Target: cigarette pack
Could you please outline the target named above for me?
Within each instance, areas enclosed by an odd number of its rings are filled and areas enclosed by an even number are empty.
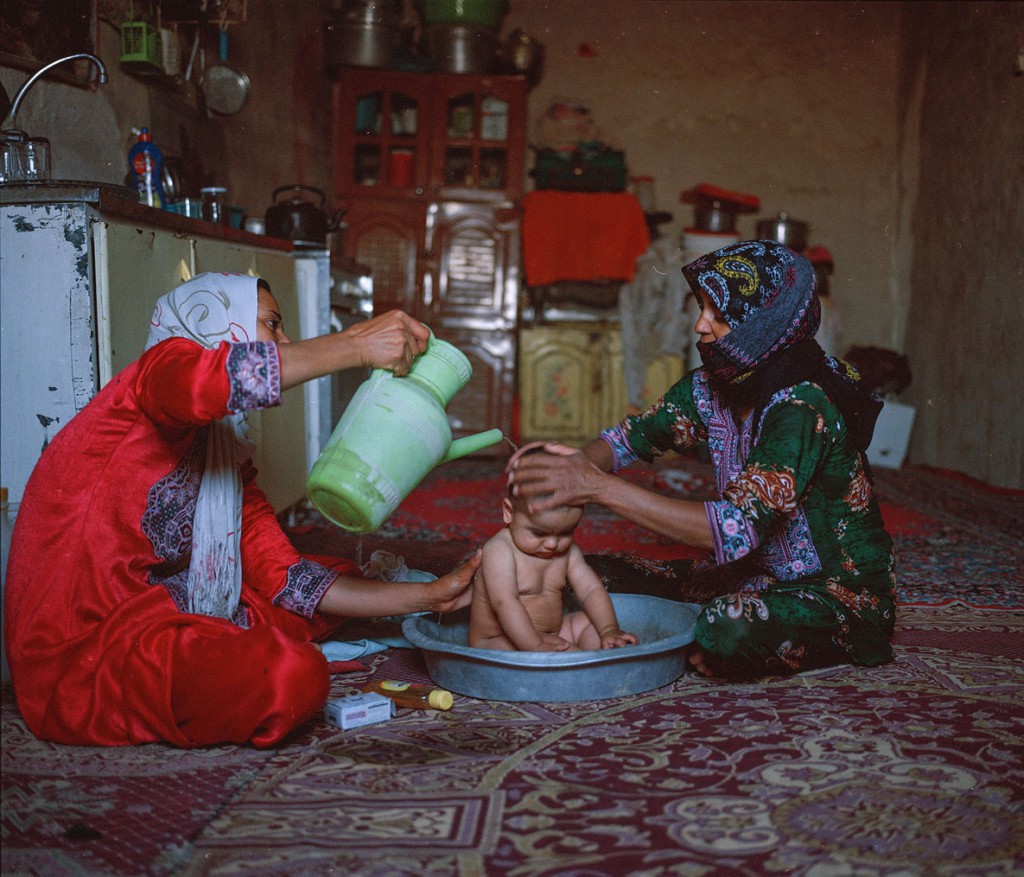
[[[346,730],[386,721],[394,715],[394,704],[390,699],[375,693],[364,693],[330,700],[325,703],[324,714],[327,724],[340,729]]]

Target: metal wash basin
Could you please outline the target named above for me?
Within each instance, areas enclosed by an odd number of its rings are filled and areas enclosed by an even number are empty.
[[[693,642],[695,623],[701,606],[640,595],[611,594],[621,629],[635,633],[641,641],[637,646],[596,651],[558,652],[526,652],[487,650],[467,646],[468,617],[464,611],[439,624],[432,616],[424,615],[407,619],[402,626],[403,635],[416,647],[422,649],[430,678],[437,684],[453,692],[482,699],[516,702],[585,702],[637,694],[670,684],[685,672],[687,647]]]

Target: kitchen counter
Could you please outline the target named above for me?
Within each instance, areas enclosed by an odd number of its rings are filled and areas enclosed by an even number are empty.
[[[217,239],[245,245],[291,252],[296,249],[291,241],[260,235],[151,207],[138,201],[131,189],[116,185],[74,180],[53,180],[39,183],[7,184],[0,186],[0,205],[83,202],[91,204],[105,214],[136,223],[141,223],[183,235]]]
[[[252,247],[290,252],[304,252],[306,247],[297,247],[290,241],[265,235],[261,235],[151,207],[138,201],[131,189],[113,184],[71,180],[52,180],[38,183],[0,184],[0,205],[60,203],[87,203],[106,214],[134,223],[140,223],[184,236],[221,240]],[[370,269],[347,256],[335,253],[330,256],[332,266],[342,272],[355,276],[368,274]]]
[[[4,406],[0,440],[0,468],[11,502],[18,503],[39,453],[112,377],[134,360],[145,347],[155,300],[188,277],[208,271],[251,274],[268,280],[292,338],[312,337],[330,332],[330,267],[327,249],[310,250],[287,241],[199,220],[142,205],[126,187],[78,181],[54,181],[45,183],[0,186],[0,323],[4,327],[0,354],[0,392]],[[258,446],[252,459],[261,473],[261,486],[277,510],[302,498],[306,474],[333,428],[330,378],[319,378],[283,393],[281,406],[249,413],[249,426]]]

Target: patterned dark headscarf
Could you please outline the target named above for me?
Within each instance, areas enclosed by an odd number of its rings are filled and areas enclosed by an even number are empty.
[[[820,303],[814,289],[814,271],[809,261],[784,245],[768,239],[735,243],[696,259],[681,269],[693,291],[703,290],[717,306],[732,331],[713,342],[696,344],[712,385],[735,414],[752,407],[756,416],[779,390],[809,380],[819,383],[843,414],[850,437],[859,451],[867,450],[882,400],[860,388],[857,373],[845,363],[826,356],[813,337],[820,323]]]

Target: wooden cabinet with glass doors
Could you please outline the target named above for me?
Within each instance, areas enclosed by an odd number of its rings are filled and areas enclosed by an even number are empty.
[[[520,207],[524,173],[526,84],[522,77],[399,72],[350,69],[337,82],[334,103],[334,183],[336,204],[346,210],[345,254],[372,268],[375,313],[399,307],[431,326],[435,333],[459,347],[469,356],[475,370],[470,385],[448,406],[454,436],[496,427],[511,435],[515,381],[517,310],[520,276]]]

